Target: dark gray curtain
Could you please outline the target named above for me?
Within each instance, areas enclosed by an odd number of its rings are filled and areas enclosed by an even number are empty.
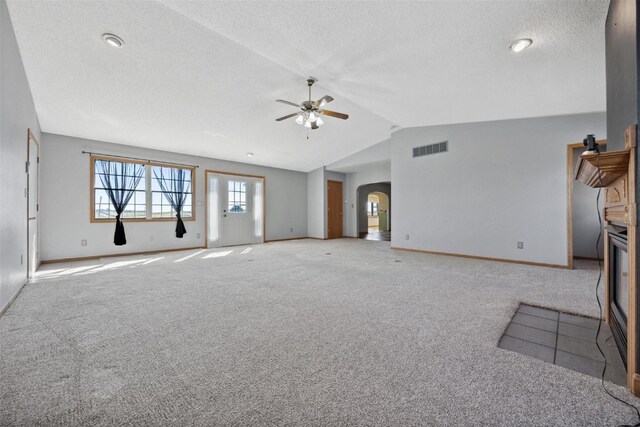
[[[165,169],[161,167],[157,167],[153,169],[154,175],[158,182],[164,195],[176,213],[177,220],[175,232],[177,238],[182,238],[187,232],[181,216],[181,214],[187,195],[190,191],[191,171],[182,169],[169,168],[170,172],[166,177],[163,171]]]
[[[126,239],[124,227],[120,217],[129,202],[145,171],[145,166],[139,164],[101,160],[95,160],[95,166],[96,170],[112,204],[116,211],[116,225],[114,237],[114,244],[120,246],[126,244]]]

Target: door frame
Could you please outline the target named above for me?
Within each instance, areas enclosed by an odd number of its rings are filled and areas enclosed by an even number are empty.
[[[268,241],[266,238],[266,220],[267,216],[266,207],[266,177],[264,176],[248,174],[236,173],[205,169],[204,174],[205,186],[204,184],[205,192],[205,231],[204,236],[205,242],[204,247],[208,248],[208,240],[209,204],[208,179],[208,173],[229,176],[256,178],[261,179],[263,183],[263,191],[262,210],[263,214],[262,223],[262,243],[266,243]]]
[[[573,197],[574,179],[575,181],[574,173],[573,154],[575,149],[582,147],[584,147],[584,143],[580,142],[580,143],[567,144],[567,266],[569,269],[573,269],[573,220]],[[598,145],[603,146],[607,144],[607,139],[596,141]],[[604,252],[601,257],[604,259]]]
[[[40,264],[40,257],[37,256],[39,249],[39,196],[40,192],[39,183],[39,171],[40,145],[30,128],[27,131],[27,164],[29,163],[31,152],[31,142],[35,143],[37,148],[36,159],[37,157],[36,166],[36,211],[37,213],[35,219],[38,223],[36,227],[36,239],[37,243],[36,258],[36,264],[33,270],[35,272],[38,268]],[[30,231],[30,219],[29,215],[30,211],[30,198],[31,190],[30,186],[31,164],[27,168],[27,195],[26,199],[27,210],[26,214],[27,226],[27,258],[26,262],[27,276],[28,279],[32,277],[31,260]]]
[[[326,190],[326,213],[327,217],[326,226],[326,238],[328,239],[343,238],[345,229],[344,223],[345,219],[344,212],[344,182],[340,181],[327,179]],[[340,185],[341,191],[340,205],[341,212],[340,227],[341,231],[340,236],[336,237],[329,237],[329,225],[330,221],[329,212],[329,187],[331,183]]]

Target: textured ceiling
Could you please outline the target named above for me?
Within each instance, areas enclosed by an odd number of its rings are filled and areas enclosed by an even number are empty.
[[[390,125],[403,127],[599,111],[605,110],[604,28],[608,1],[339,2],[149,1],[9,1],[9,8],[43,131],[172,151],[306,171],[328,164],[389,138]],[[314,99],[330,93],[335,99],[330,108],[351,115],[348,121],[326,118],[324,127],[310,133],[292,121],[277,123],[273,120],[294,110],[273,101],[277,98],[300,101],[306,98],[305,77],[310,74],[321,79],[312,92]],[[99,36],[106,31],[120,35],[127,43],[124,49],[107,48]],[[507,47],[520,36],[534,39],[532,47],[516,55]]]

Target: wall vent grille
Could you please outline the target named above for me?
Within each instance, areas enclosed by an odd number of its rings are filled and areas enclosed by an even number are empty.
[[[448,141],[441,142],[413,148],[413,158],[429,155],[440,153],[448,151]]]

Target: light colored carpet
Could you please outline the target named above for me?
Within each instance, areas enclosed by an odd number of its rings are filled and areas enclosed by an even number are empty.
[[[604,394],[598,379],[498,348],[497,343],[520,301],[591,315],[598,314],[593,292],[596,274],[593,264],[582,263],[579,270],[571,271],[412,253],[390,250],[388,243],[346,239],[334,241],[301,240],[254,246],[247,254],[244,247],[154,255],[49,266],[41,270],[36,283],[29,284],[0,321],[0,425],[252,425],[577,425],[612,425],[634,421],[633,412]],[[623,388],[608,384],[617,395],[632,399]]]

